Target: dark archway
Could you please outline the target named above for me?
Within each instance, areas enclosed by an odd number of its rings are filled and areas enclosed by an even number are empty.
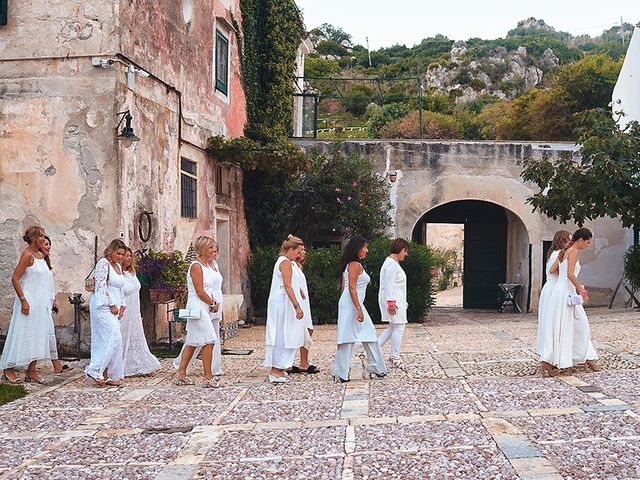
[[[495,309],[496,305],[498,283],[504,283],[507,278],[510,223],[515,215],[496,204],[477,200],[460,200],[441,205],[427,212],[414,227],[413,238],[416,242],[425,243],[427,239],[427,224],[433,223],[464,224],[463,300],[463,308]],[[512,273],[516,271],[521,272],[523,266],[519,265],[510,269]],[[523,273],[517,273],[521,277]]]

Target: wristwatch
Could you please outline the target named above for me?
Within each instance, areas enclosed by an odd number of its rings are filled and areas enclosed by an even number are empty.
[[[26,301],[26,297],[24,296],[20,296],[19,299],[21,301]]]
[[[362,310],[362,306],[357,306],[356,309],[361,310]]]
[[[297,303],[296,303],[293,305],[294,309],[299,309],[300,307],[301,306]]]

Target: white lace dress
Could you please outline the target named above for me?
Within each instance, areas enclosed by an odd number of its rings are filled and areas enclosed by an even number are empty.
[[[113,380],[119,380],[124,377],[122,336],[118,316],[111,313],[110,306],[115,305],[118,309],[122,306],[126,306],[123,288],[125,283],[124,276],[113,268],[105,257],[98,261],[94,272],[95,290],[90,299],[91,335],[91,356],[90,363],[85,369],[85,374],[93,378],[102,379],[104,374],[104,370],[108,368],[108,377]]]
[[[30,308],[29,315],[23,315],[21,311],[21,302],[16,295],[14,302],[13,311],[4,347],[0,361],[0,369],[5,369],[17,367],[25,367],[33,361],[52,359],[50,337],[52,331],[53,323],[51,312],[52,305],[50,280],[51,273],[44,259],[34,258],[33,265],[26,268],[19,281]]]
[[[125,283],[123,288],[127,307],[123,316],[120,322],[120,328],[122,336],[123,346],[124,375],[128,376],[149,374],[161,367],[159,360],[150,352],[147,343],[144,333],[140,309],[140,293],[141,285],[136,275],[125,271],[123,275]]]

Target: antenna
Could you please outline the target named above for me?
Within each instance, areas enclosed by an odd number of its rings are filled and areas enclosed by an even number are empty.
[[[623,18],[621,15],[621,27],[620,31],[622,42],[623,47],[625,46],[625,42],[624,25]]]
[[[369,67],[373,66],[372,65],[371,56],[369,45],[369,43],[368,36],[366,36],[366,40],[368,55]]]

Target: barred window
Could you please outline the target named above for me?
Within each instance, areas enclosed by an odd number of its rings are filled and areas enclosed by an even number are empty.
[[[182,158],[181,163],[181,217],[193,218],[197,218],[197,166],[195,162]]]

